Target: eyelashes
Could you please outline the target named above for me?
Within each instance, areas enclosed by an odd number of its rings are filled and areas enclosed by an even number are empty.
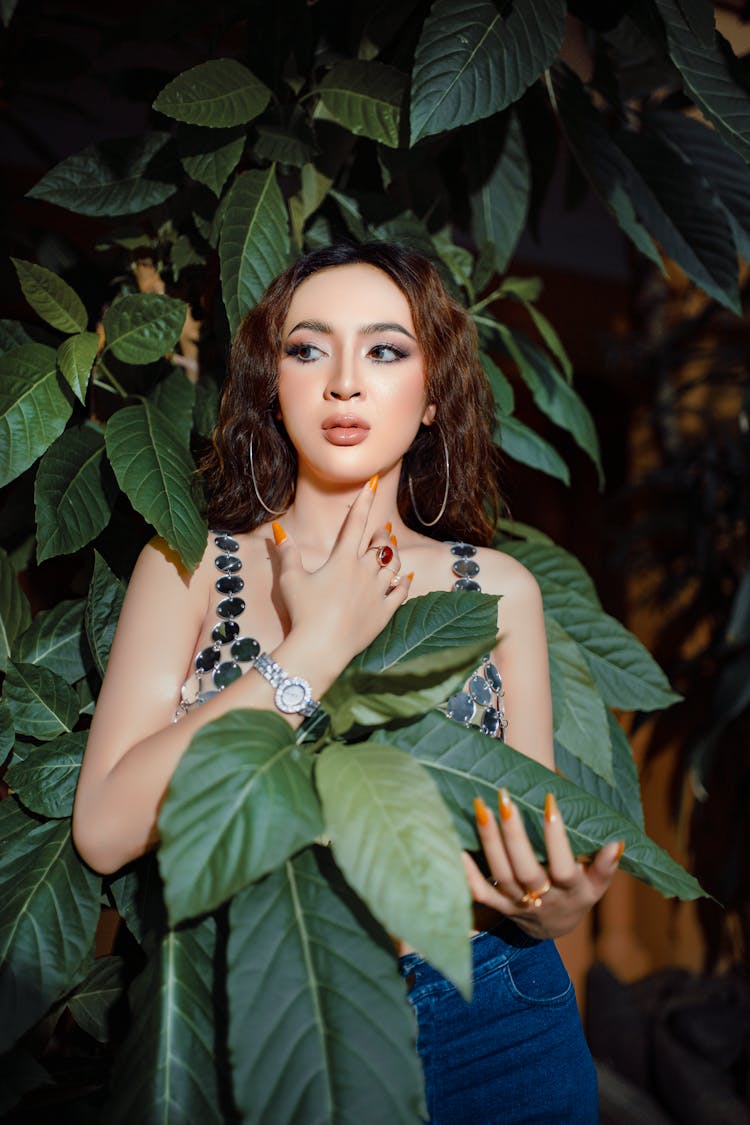
[[[393,363],[408,358],[410,353],[391,343],[373,345],[366,354],[376,363]],[[285,346],[284,355],[297,359],[300,363],[312,363],[326,355],[322,349],[313,344],[307,343],[294,343]]]

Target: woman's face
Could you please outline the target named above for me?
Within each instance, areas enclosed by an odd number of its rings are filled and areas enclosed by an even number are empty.
[[[300,473],[333,483],[350,484],[363,482],[376,472],[383,473],[398,463],[413,441],[421,423],[431,424],[435,413],[434,405],[427,403],[423,359],[418,345],[408,300],[396,284],[381,270],[366,264],[350,264],[321,270],[304,281],[294,293],[282,331],[278,394],[281,417],[298,455]]]

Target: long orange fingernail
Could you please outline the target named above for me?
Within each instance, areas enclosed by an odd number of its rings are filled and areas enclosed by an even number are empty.
[[[275,544],[278,546],[286,540],[287,536],[283,528],[280,523],[274,521],[272,524],[272,528]]]
[[[500,815],[502,820],[506,821],[510,819],[512,815],[512,804],[510,796],[506,788],[501,788],[498,793],[498,802]]]
[[[392,531],[392,523],[390,522],[386,522],[385,527],[389,535]]]
[[[559,815],[558,807],[554,795],[550,791],[546,795],[545,800],[544,813],[546,822],[551,823],[557,820]]]
[[[375,492],[377,489],[379,478],[379,474],[375,473],[369,480],[368,483],[370,488],[372,492]]]
[[[397,539],[396,535],[391,534],[390,537],[390,541],[393,546],[396,547],[398,546]]]
[[[485,827],[489,822],[490,818],[489,811],[486,805],[482,799],[476,796],[473,801],[475,816],[480,827]]]
[[[624,840],[621,840],[618,845],[617,851],[616,853],[614,862],[618,864],[624,852],[626,844]]]
[[[413,580],[415,572],[409,572],[407,575],[407,579],[411,582]]]

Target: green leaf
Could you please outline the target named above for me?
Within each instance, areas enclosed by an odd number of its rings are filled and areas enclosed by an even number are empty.
[[[216,908],[248,883],[267,874],[299,849],[312,842],[323,830],[320,807],[312,785],[310,757],[297,745],[291,727],[276,713],[253,710],[233,711],[199,729],[177,767],[159,817],[160,840],[159,861],[171,924]]]
[[[192,383],[183,370],[177,368],[157,383],[149,395],[149,399],[172,423],[179,432],[184,446],[188,447],[193,425],[193,415],[196,398],[196,384]]]
[[[607,712],[582,652],[552,617],[545,619],[548,643],[555,739],[610,785],[615,785]]]
[[[174,349],[185,323],[186,309],[184,302],[157,293],[136,293],[118,298],[107,310],[103,319],[107,350],[111,350],[118,359],[128,364],[146,364],[156,361]]]
[[[457,285],[465,289],[470,288],[473,265],[473,257],[469,250],[454,243],[450,225],[432,235],[432,243],[439,256],[440,260],[447,266],[453,279]]]
[[[0,1052],[8,1050],[18,1038],[41,1018],[50,1006],[75,985],[80,968],[93,943],[100,910],[100,880],[79,860],[71,842],[69,825],[65,820],[39,824],[4,851],[0,880],[0,997],[3,1018],[0,1027]]]
[[[351,59],[335,64],[318,85],[319,95],[329,114],[352,133],[366,137],[392,148],[398,147],[401,108],[406,90],[407,78],[393,67],[379,62]]]
[[[32,338],[28,333],[22,324],[16,321],[5,319],[0,319],[0,355],[3,355],[20,345],[33,342]]]
[[[547,347],[557,361],[568,382],[572,382],[573,370],[571,362],[554,327],[530,300],[522,300],[524,305],[532,320],[536,329]]]
[[[666,254],[673,259],[697,285],[727,308],[739,314],[741,309],[737,278],[737,260],[731,228],[722,205],[703,178],[692,165],[685,162],[675,149],[653,136],[621,132],[616,139],[643,179],[643,185],[633,199],[640,217],[660,243]]]
[[[4,763],[10,752],[13,746],[15,738],[15,730],[11,713],[6,701],[0,698],[0,766]]]
[[[32,343],[19,346],[0,357],[0,488],[17,477],[37,459],[61,433],[72,411],[71,399],[57,373],[55,350],[44,345]]]
[[[178,143],[182,165],[191,178],[206,185],[218,198],[230,174],[234,171],[243,153],[246,137],[244,129],[230,132],[206,128],[185,127],[178,132]]]
[[[497,271],[501,273],[505,270],[525,227],[531,191],[531,177],[520,124],[516,115],[511,113],[502,149],[479,187],[470,194],[472,234],[477,245],[489,243],[494,247],[494,260]],[[472,144],[486,145],[489,139],[486,128],[472,136]]]
[[[5,671],[16,639],[28,626],[31,620],[31,613],[28,601],[19,584],[18,577],[5,551],[0,548],[0,671]]]
[[[159,875],[156,851],[150,851],[107,881],[107,890],[115,908],[136,941],[141,945],[148,945],[155,935],[162,935],[167,928],[162,882]]]
[[[289,208],[292,238],[296,247],[302,247],[304,227],[307,218],[317,210],[329,193],[333,180],[310,163],[302,167],[300,177],[300,190],[289,201]],[[346,222],[347,213],[352,214],[356,209],[356,204],[347,211],[341,204],[340,199],[338,201]]]
[[[101,142],[67,158],[57,165],[28,192],[28,196],[56,204],[74,212],[91,216],[116,216],[136,213],[163,202],[175,192],[174,170],[165,147],[170,139],[169,134],[151,132],[132,138]]]
[[[216,924],[209,916],[194,925],[167,933],[152,953],[143,971],[130,988],[132,1021],[113,1071],[111,1100],[104,1108],[102,1119],[114,1125],[188,1125],[226,1125],[217,1083],[217,1036],[213,1000]]]
[[[290,247],[286,208],[276,178],[275,169],[272,165],[267,171],[251,171],[239,176],[228,193],[219,246],[222,292],[233,337],[244,314],[258,302],[270,283],[287,266]]]
[[[637,214],[632,196],[637,189],[638,176],[625,155],[609,136],[602,119],[591,103],[578,77],[562,63],[552,70],[554,100],[569,145],[581,170],[601,200],[614,216],[621,228],[639,250],[664,272],[663,263],[654,242]]]
[[[192,494],[194,467],[188,448],[169,418],[147,400],[139,404],[121,409],[108,422],[105,438],[107,454],[119,484],[135,508],[156,530],[180,556],[185,566],[192,571],[203,556],[206,542],[206,528]]]
[[[99,348],[99,338],[96,333],[88,332],[82,332],[77,335],[71,336],[60,345],[57,351],[57,361],[63,376],[79,400],[84,403],[91,371]]]
[[[76,693],[62,678],[47,668],[34,665],[9,661],[5,680],[4,697],[12,713],[16,732],[42,740],[49,740],[63,733],[70,733],[78,718],[79,711]]]
[[[101,956],[95,962],[93,968],[86,978],[68,999],[68,1007],[76,1023],[86,1032],[100,1042],[105,1043],[111,1038],[110,1023],[112,1010],[123,994],[125,983],[125,967],[124,958],[117,956]]]
[[[432,775],[453,814],[464,846],[474,850],[477,846],[472,800],[479,795],[491,807],[496,807],[498,787],[507,787],[514,801],[525,816],[527,828],[539,854],[544,855],[542,827],[546,792],[555,795],[575,855],[592,855],[605,843],[621,839],[627,844],[619,866],[666,896],[693,899],[705,894],[698,882],[629,820],[557,774],[508,746],[473,729],[461,726],[438,712],[431,712],[418,722],[388,733],[392,743],[411,755]]]
[[[597,470],[600,488],[604,482],[598,439],[592,417],[584,403],[552,362],[548,355],[536,347],[524,334],[514,331],[505,325],[498,323],[498,332],[515,362],[524,381],[531,391],[535,403],[542,412],[558,425],[569,432],[579,447],[588,454]]]
[[[264,880],[241,891],[231,903],[227,987],[231,1000],[229,1038],[236,1101],[244,1122],[298,1125],[302,1122],[387,1122],[391,1125],[411,1125],[423,1116],[419,1059],[414,1047],[415,1027],[389,939],[353,895],[322,848],[315,853],[305,851]]]
[[[32,834],[39,825],[11,794],[0,802],[0,841],[2,845],[3,858],[10,858],[18,849],[22,852],[34,846]],[[0,906],[0,917],[4,908]]]
[[[279,126],[268,124],[260,124],[256,126],[257,139],[253,148],[256,157],[270,162],[300,167],[311,162],[317,151],[313,131],[302,133]]]
[[[87,322],[87,313],[82,301],[72,288],[56,274],[46,268],[21,259],[10,257],[16,270],[24,296],[37,314],[53,327],[67,333],[85,332]]]
[[[517,0],[504,18],[490,0],[436,0],[423,26],[414,61],[411,96],[411,145],[429,135],[456,128],[498,112],[517,100],[553,61],[562,43],[565,19],[565,5],[559,0]]]
[[[662,708],[680,700],[680,696],[672,691],[664,674],[642,644],[615,619],[597,609],[578,595],[566,590],[554,591],[544,591],[544,609],[581,647],[598,689],[607,705],[627,710],[649,711]]]
[[[523,542],[504,540],[499,545],[501,550],[515,558],[530,570],[539,584],[543,594],[561,594],[567,591],[577,594],[597,609],[601,609],[601,604],[592,579],[578,559],[567,551],[548,540],[544,541],[535,540]]]
[[[556,450],[542,437],[512,415],[500,417],[499,446],[511,458],[563,481],[566,485],[570,483],[569,470]]]
[[[71,816],[81,763],[88,732],[83,731],[62,735],[40,747],[35,748],[23,761],[12,763],[6,775],[9,786],[18,796],[25,807],[33,812],[46,817],[63,818]]]
[[[180,74],[162,89],[153,104],[153,108],[170,117],[189,124],[224,129],[250,122],[264,111],[271,97],[271,91],[244,66],[233,58],[219,58],[202,63]]]
[[[92,665],[91,655],[84,632],[84,599],[61,601],[51,609],[39,612],[20,636],[14,650],[15,658],[22,662],[47,667],[71,685],[86,675]]]
[[[553,541],[546,534],[534,526],[502,517],[496,522],[496,527],[499,534],[496,539],[495,546],[504,550],[508,547],[509,541],[511,547],[516,545],[507,539],[506,535],[517,537],[528,540],[554,546]]]
[[[111,646],[125,593],[124,587],[111,571],[100,554],[95,550],[93,574],[87,597],[84,620],[88,642],[101,676],[104,676]]]
[[[681,8],[685,0],[656,0],[656,4],[666,27],[670,56],[680,71],[685,88],[697,105],[727,141],[746,161],[750,159],[750,94],[735,78],[730,60],[734,58],[731,46],[717,32],[710,43],[706,35],[696,36],[690,22],[685,20]]]
[[[612,713],[608,709],[607,714],[612,752],[614,784],[610,786],[560,743],[555,743],[555,759],[557,768],[562,775],[618,812],[644,830],[643,810],[641,805],[638,772],[627,737]]]
[[[467,935],[471,926],[470,901],[458,840],[448,812],[431,777],[408,756],[393,746],[371,742],[355,745],[328,744],[317,758],[315,776],[334,856],[348,882],[388,932],[409,943],[468,996],[471,989],[471,959]]]
[[[104,434],[96,427],[86,422],[83,426],[68,428],[44,454],[37,471],[34,488],[37,526],[37,561],[77,551],[97,536],[108,524],[117,494],[117,488],[110,468],[104,456]]]
[[[481,352],[480,357],[481,364],[490,385],[497,411],[502,415],[510,414],[514,410],[515,398],[512,385],[504,374],[487,353]]]

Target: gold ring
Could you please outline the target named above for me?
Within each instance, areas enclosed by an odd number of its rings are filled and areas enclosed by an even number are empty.
[[[532,890],[527,889],[526,892],[518,902],[518,906],[532,906],[538,909],[542,904],[543,897],[551,888],[551,883],[548,877],[540,888]]]
[[[386,568],[393,558],[395,553],[392,547],[387,545],[375,545],[366,549],[369,551],[375,551],[378,564],[381,568]]]

